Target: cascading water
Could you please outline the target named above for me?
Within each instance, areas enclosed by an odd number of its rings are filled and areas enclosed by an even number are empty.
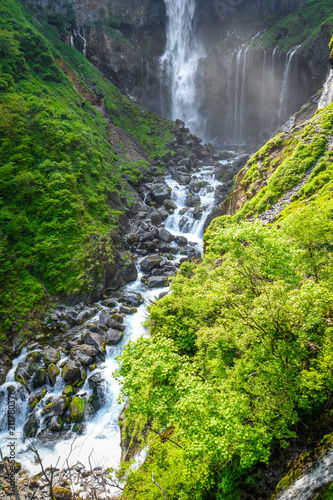
[[[282,122],[285,112],[285,105],[287,97],[288,91],[288,84],[290,80],[290,75],[292,67],[292,64],[294,57],[299,49],[300,49],[301,45],[297,45],[289,50],[286,57],[285,65],[282,84],[280,98],[279,102],[278,119],[278,126],[282,126]]]
[[[69,456],[68,464],[74,464],[79,462],[89,469],[90,464],[104,468],[115,467],[119,465],[121,453],[120,442],[120,431],[118,423],[122,407],[117,401],[120,391],[118,383],[112,378],[112,374],[117,367],[116,357],[128,340],[135,340],[146,333],[143,323],[147,314],[147,306],[158,297],[160,293],[169,290],[165,287],[149,289],[141,280],[143,274],[140,270],[141,257],[137,259],[138,271],[138,280],[125,286],[121,293],[130,292],[140,293],[144,301],[133,315],[127,315],[124,320],[125,330],[124,338],[117,346],[107,347],[105,362],[101,362],[91,374],[88,372],[87,379],[76,395],[88,399],[92,393],[88,380],[95,374],[100,374],[105,384],[105,392],[101,409],[86,422],[83,434],[75,437],[75,446],[72,446],[73,435],[67,432],[65,436],[55,433],[52,443],[43,444],[43,432],[39,431],[36,440],[36,445],[43,460],[44,467],[54,466],[61,457],[58,467],[67,467],[66,460]],[[192,174],[190,184],[185,186],[168,176],[166,181],[172,190],[172,198],[177,208],[165,221],[164,226],[175,236],[185,236],[197,255],[202,252],[202,239],[205,220],[214,207],[215,188],[221,183],[215,179],[214,167],[205,166],[198,169]],[[19,414],[16,418],[17,458],[31,474],[40,472],[40,466],[36,464],[32,453],[27,450],[27,443],[22,439],[24,422],[31,409],[28,404],[28,390],[15,380],[15,371],[19,363],[25,360],[28,351],[24,350],[8,374],[6,381],[0,388],[0,397],[1,407],[7,407],[6,402],[8,388],[14,386],[18,403],[22,401]],[[40,424],[46,418],[44,410],[46,404],[60,396],[65,386],[63,378],[59,375],[54,386],[47,384],[47,396],[39,401],[33,410]],[[4,449],[8,440],[7,417],[3,412],[0,422],[0,448]],[[186,208],[186,198],[191,195],[191,190],[195,192],[198,200],[197,206],[193,208]],[[63,355],[56,365],[61,369],[68,357]],[[93,324],[99,317],[100,311],[91,319],[86,324]],[[175,265],[184,255],[174,255]]]
[[[309,500],[313,498],[325,484],[333,481],[333,450],[331,450],[323,456],[309,471],[303,473],[302,476],[289,487],[277,496],[277,500]]]
[[[198,130],[198,120],[199,116],[198,107],[198,102],[196,92],[196,74],[199,58],[203,55],[193,31],[193,23],[196,5],[196,0],[165,0],[167,15],[167,42],[165,52],[160,61],[162,83],[170,91],[171,105],[170,116],[173,120],[180,119],[184,121],[188,127],[196,133]]]
[[[323,109],[333,102],[333,69],[331,69],[327,77],[323,90],[320,101],[318,105],[318,109]]]

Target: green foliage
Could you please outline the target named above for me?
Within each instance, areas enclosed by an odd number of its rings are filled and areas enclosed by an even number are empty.
[[[331,243],[333,238],[333,203],[322,212],[307,207],[286,221],[282,227],[269,229],[258,223],[235,223],[231,217],[215,219],[206,233],[206,254],[202,264],[184,263],[172,285],[172,293],[151,306],[148,322],[151,336],[128,344],[120,357],[121,367],[116,374],[122,385],[122,396],[130,399],[129,414],[146,422],[157,432],[173,428],[172,443],[155,445],[166,461],[175,455],[181,456],[183,463],[177,462],[180,477],[194,464],[204,461],[208,474],[201,470],[195,472],[183,492],[183,499],[192,498],[191,490],[203,485],[199,498],[226,498],[230,495],[237,495],[237,484],[259,461],[267,464],[273,445],[286,446],[289,438],[294,436],[294,423],[321,410],[329,399],[332,386],[332,277]],[[162,469],[171,470],[152,456],[146,467],[130,474],[133,488],[127,498],[140,498],[141,484],[147,486],[150,471],[157,470],[168,494],[177,486],[176,480],[162,473]]]
[[[119,216],[132,201],[129,195],[124,170],[129,169],[128,179],[136,183],[143,175],[126,157],[126,149],[117,156],[110,142],[110,126],[100,113],[74,89],[72,83],[60,68],[65,66],[59,59],[59,50],[64,57],[73,77],[85,96],[93,102],[94,93],[86,87],[93,88],[96,95],[104,95],[111,121],[131,134],[145,146],[147,157],[165,153],[167,140],[172,138],[171,123],[139,107],[123,95],[78,52],[59,41],[56,29],[43,21],[37,24],[17,0],[3,0],[0,9],[0,170],[0,219],[2,268],[0,274],[0,331],[21,328],[26,318],[47,302],[48,294],[56,295],[81,294],[95,289],[105,269],[113,262],[115,250],[110,235],[117,227]],[[61,16],[51,16],[49,21],[60,29],[64,21]]]
[[[299,44],[303,43],[303,48],[317,38],[322,27],[333,28],[333,18],[330,0],[307,0],[304,6],[300,9],[290,14],[279,19],[275,18],[270,19],[271,24],[271,28],[264,33],[260,38],[258,44],[263,48],[272,48],[279,46],[282,50],[287,51],[292,47]]]

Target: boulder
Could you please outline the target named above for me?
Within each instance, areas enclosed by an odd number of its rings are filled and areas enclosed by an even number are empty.
[[[75,396],[72,400],[70,404],[70,416],[72,421],[76,423],[81,423],[84,417],[84,412],[85,408],[86,400],[85,398],[81,398],[77,396]]]
[[[150,272],[151,270],[160,266],[160,262],[162,262],[163,258],[158,255],[151,255],[146,258],[140,263],[140,267],[143,272]]]
[[[147,218],[151,220],[153,224],[158,225],[162,223],[162,219],[161,215],[159,211],[153,208],[150,208],[147,213]]]
[[[104,352],[104,348],[105,338],[100,335],[101,334],[90,332],[88,332],[82,336],[82,339],[84,343],[90,345],[94,347],[100,352]]]
[[[5,382],[7,374],[10,369],[11,365],[12,365],[11,360],[8,355],[3,353],[4,354],[0,354],[0,386]]]
[[[122,340],[124,335],[121,331],[111,328],[106,332],[106,341],[108,346],[116,345]]]
[[[51,417],[51,418],[49,426],[50,430],[54,432],[58,432],[62,430],[63,426],[63,422],[61,417],[59,415],[55,415]]]
[[[186,237],[182,236],[176,236],[175,238],[175,242],[180,246],[184,246],[188,244],[188,241]]]
[[[148,279],[147,283],[150,288],[165,287],[168,281],[168,278],[165,276],[153,276]]]
[[[199,207],[201,203],[200,196],[196,195],[192,195],[190,194],[186,197],[185,204],[188,207]]]
[[[31,413],[26,420],[23,429],[23,434],[25,438],[28,438],[35,437],[38,431],[39,425],[39,420],[36,415],[35,413]]]
[[[92,317],[98,312],[97,308],[87,308],[78,314],[78,315],[76,319],[76,323],[78,324],[82,324]]]
[[[163,228],[162,227],[159,231],[159,237],[163,242],[168,243],[172,242],[175,238],[167,229]]]
[[[81,378],[81,372],[80,367],[76,365],[74,361],[70,360],[68,360],[65,364],[62,370],[62,377],[66,382],[78,380]]]
[[[58,486],[56,486],[52,488],[53,495],[56,500],[72,500],[72,494],[69,488]]]
[[[31,376],[29,372],[29,366],[30,366],[28,362],[23,362],[19,363],[15,371],[15,380],[22,384],[22,385],[26,385]]]
[[[120,305],[119,310],[120,312],[131,315],[131,314],[135,314],[137,312],[137,308],[135,307],[129,307],[124,305]]]
[[[137,307],[138,306],[143,303],[143,300],[140,294],[139,293],[131,292],[127,292],[123,294],[120,300],[123,303],[132,305]]]
[[[35,389],[39,388],[46,384],[46,369],[44,368],[38,368],[35,372],[32,378],[32,388]]]
[[[88,380],[89,387],[92,391],[92,398],[91,403],[93,407],[96,412],[106,403],[107,389],[107,384],[100,372],[99,372],[92,375]]]
[[[166,210],[170,212],[170,211],[174,211],[177,208],[174,202],[170,199],[165,199],[167,200],[164,200],[163,204]]]
[[[65,411],[69,405],[69,401],[67,397],[64,395],[55,399],[52,406],[52,413],[55,415],[62,415]]]
[[[99,350],[94,345],[84,344],[79,346],[76,349],[82,353],[83,354],[92,357],[96,356],[99,352]]]
[[[163,204],[164,201],[171,198],[171,189],[167,184],[163,183],[157,183],[153,185],[150,193],[154,201],[156,201],[159,205]]]
[[[47,368],[47,372],[50,382],[50,383],[53,387],[55,384],[56,379],[60,371],[58,367],[53,363],[50,363]]]

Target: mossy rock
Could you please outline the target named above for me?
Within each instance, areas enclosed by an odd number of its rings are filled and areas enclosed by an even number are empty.
[[[64,487],[56,486],[51,489],[56,500],[72,500],[72,494],[70,490],[70,489]]]
[[[71,420],[75,423],[81,423],[84,417],[84,412],[86,403],[86,399],[75,396],[72,400],[70,404],[70,414]]]
[[[45,368],[39,368],[35,373],[32,380],[32,385],[34,389],[41,387],[46,384],[46,372]]]
[[[48,347],[44,352],[43,358],[46,365],[48,365],[52,363],[55,363],[60,360],[60,355],[58,351],[51,347]]]
[[[69,397],[73,395],[74,390],[72,386],[70,385],[66,385],[62,392],[62,394]]]
[[[43,355],[42,352],[38,351],[35,351],[28,353],[26,357],[26,361],[29,363],[37,363],[41,361]]]
[[[59,368],[53,363],[50,363],[47,368],[47,372],[51,385],[54,386],[56,381],[56,379],[60,372]]]
[[[94,364],[90,365],[88,368],[90,372],[94,371],[95,370],[97,366],[95,362]]]

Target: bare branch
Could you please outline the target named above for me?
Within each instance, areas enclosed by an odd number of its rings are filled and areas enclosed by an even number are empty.
[[[160,485],[154,480],[154,474],[152,471],[152,480],[155,485],[161,490],[164,496],[165,500],[167,500],[166,492],[162,489]]]

